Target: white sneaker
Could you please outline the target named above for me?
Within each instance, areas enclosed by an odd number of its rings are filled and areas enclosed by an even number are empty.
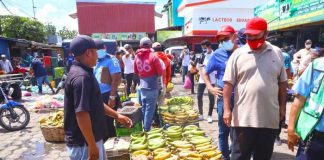
[[[281,137],[277,137],[275,140],[275,144],[278,146],[281,146],[282,142],[280,138]]]
[[[204,120],[203,115],[199,115],[199,121],[200,121]]]
[[[212,123],[213,121],[211,116],[208,116],[207,121],[208,123]]]

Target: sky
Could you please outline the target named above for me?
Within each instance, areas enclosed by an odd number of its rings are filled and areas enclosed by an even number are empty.
[[[67,16],[71,13],[76,13],[76,0],[34,0],[35,8],[36,6],[35,13],[36,19],[44,23],[51,23],[57,27],[57,31],[61,29],[66,26],[70,29],[78,30],[77,20]],[[2,0],[9,10],[15,15],[27,17],[33,18],[32,0]],[[167,2],[167,0],[104,0],[107,1],[126,1],[149,2],[156,2],[155,10],[158,12],[162,11],[163,7]],[[159,18],[155,17],[155,24],[156,22],[155,29],[163,28],[167,26],[167,16],[163,14],[163,18]],[[0,15],[8,15],[10,14],[4,7],[0,2]]]

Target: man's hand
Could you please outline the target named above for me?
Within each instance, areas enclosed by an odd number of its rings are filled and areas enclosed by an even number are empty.
[[[115,106],[115,100],[113,99],[109,99],[108,104],[108,105],[110,108],[114,108]]]
[[[129,128],[131,128],[133,124],[132,121],[132,120],[125,116],[120,114],[118,114],[118,117],[116,119],[118,122],[125,126]]]
[[[229,127],[231,126],[232,114],[233,113],[229,110],[225,109],[223,115],[223,119],[225,124]]]
[[[222,96],[223,95],[223,91],[219,88],[217,87],[213,87],[208,89],[210,93],[211,92],[213,95],[218,96]]]
[[[95,143],[93,144],[88,146],[88,159],[91,160],[98,160],[99,158],[99,152],[97,147]]]
[[[292,152],[294,151],[294,147],[300,140],[300,138],[297,134],[294,129],[289,129],[288,127],[288,141],[287,145],[288,143],[288,147]]]

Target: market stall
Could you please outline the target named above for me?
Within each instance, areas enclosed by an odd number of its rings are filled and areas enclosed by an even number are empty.
[[[217,160],[221,158],[221,153],[213,143],[212,138],[208,137],[205,132],[199,127],[198,118],[198,112],[193,108],[194,102],[191,97],[174,97],[166,100],[164,106],[159,106],[158,112],[161,122],[160,126],[155,128],[148,132],[143,132],[141,105],[140,107],[136,101],[138,94],[131,94],[127,100],[123,103],[122,107],[117,110],[117,112],[130,118],[134,124],[132,128],[127,128],[115,121],[116,133],[117,137],[108,139],[104,144],[106,151],[109,160],[128,160],[132,159],[137,160],[183,160],[187,159],[208,160]],[[52,112],[49,116],[43,117],[39,120],[41,131],[46,141],[51,142],[64,142],[63,115],[63,109],[56,108],[56,112]],[[42,101],[48,105],[53,101],[50,100],[56,100],[61,97],[50,98],[48,96],[47,99]],[[122,84],[119,88],[119,92],[124,92],[124,88]],[[168,88],[170,92],[172,89]]]

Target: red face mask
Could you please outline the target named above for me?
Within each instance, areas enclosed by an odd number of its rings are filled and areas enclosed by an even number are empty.
[[[250,47],[252,50],[256,50],[260,48],[265,42],[265,38],[263,36],[262,38],[253,40],[248,40],[247,38],[247,42]]]

